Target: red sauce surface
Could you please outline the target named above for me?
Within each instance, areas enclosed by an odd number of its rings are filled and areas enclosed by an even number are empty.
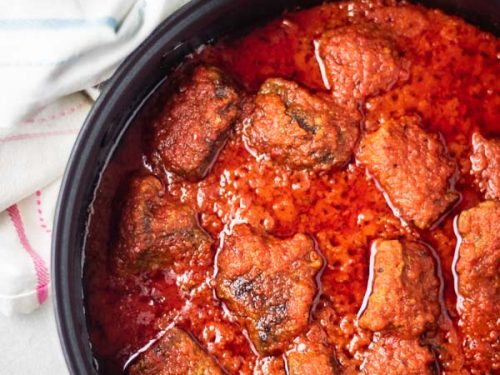
[[[363,107],[365,129],[375,128],[387,118],[409,114],[418,114],[427,128],[442,134],[451,156],[458,162],[459,175],[455,187],[462,199],[432,230],[419,230],[406,226],[393,214],[382,193],[366,175],[365,169],[352,162],[344,170],[318,174],[307,171],[293,171],[264,160],[258,161],[245,149],[238,126],[220,153],[208,176],[200,182],[188,182],[174,175],[164,177],[168,192],[199,212],[200,224],[214,239],[213,252],[217,250],[219,233],[238,214],[260,221],[263,212],[269,213],[274,221],[273,236],[285,238],[301,232],[314,237],[327,263],[320,277],[321,292],[311,318],[322,323],[341,368],[357,368],[371,340],[371,332],[358,328],[356,316],[362,305],[368,281],[370,243],[377,238],[405,238],[423,241],[434,250],[442,277],[442,313],[439,319],[439,331],[432,340],[441,373],[474,372],[463,360],[461,337],[457,329],[458,321],[452,264],[457,240],[453,228],[453,222],[458,213],[476,205],[482,198],[470,175],[471,134],[477,129],[486,137],[500,137],[500,43],[495,37],[442,12],[409,5],[408,12],[417,11],[420,17],[400,17],[389,21],[404,49],[404,56],[411,62],[409,80],[382,94],[367,100]],[[155,111],[153,105],[147,105],[108,166],[96,194],[86,245],[85,289],[88,319],[93,350],[103,373],[125,373],[126,362],[172,322],[195,337],[228,373],[252,374],[257,359],[239,325],[226,313],[213,293],[212,269],[207,269],[207,281],[192,293],[190,302],[181,297],[176,283],[177,277],[190,277],[165,270],[122,280],[108,273],[109,255],[119,211],[121,189],[133,172],[148,173],[148,168],[143,163],[145,152],[141,138]],[[357,1],[326,5],[287,14],[239,39],[230,39],[206,48],[194,58],[214,65],[225,71],[250,92],[255,92],[266,78],[279,77],[294,80],[313,90],[326,91],[314,52],[314,42],[325,30],[377,17],[378,1]]]

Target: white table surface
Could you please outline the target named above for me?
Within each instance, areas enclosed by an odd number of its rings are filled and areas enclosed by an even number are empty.
[[[0,315],[0,375],[65,375],[69,373],[66,366],[58,338],[52,303],[49,299],[42,307],[30,314],[7,317]]]

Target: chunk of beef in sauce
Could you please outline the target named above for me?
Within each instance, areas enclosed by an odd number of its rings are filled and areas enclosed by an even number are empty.
[[[322,259],[316,251],[313,240],[306,235],[298,234],[288,239],[279,239],[266,234],[258,233],[246,225],[237,225],[224,240],[223,247],[218,256],[218,272],[216,280],[216,290],[218,295],[247,330],[250,338],[258,351],[262,354],[277,354],[284,350],[292,339],[299,335],[307,328],[310,310],[317,288],[315,277],[322,265]]]
[[[239,108],[240,96],[230,80],[217,68],[202,65],[195,68],[191,75],[171,98],[153,125],[153,146],[154,150],[153,159],[155,163],[162,164],[166,169],[190,180],[200,180],[206,175],[213,160],[227,138],[229,131],[239,115]]]
[[[180,329],[176,328],[171,328],[157,342],[140,355],[139,359],[129,369],[129,375],[222,375],[223,373],[216,363],[187,333]]]
[[[336,368],[336,362],[333,349],[328,346],[325,334],[318,325],[313,325],[307,333],[294,340],[293,348],[287,352],[288,372],[289,375],[333,375],[337,373]]]
[[[152,175],[132,178],[120,219],[118,242],[115,251],[118,269],[128,272],[142,272],[154,270],[164,267],[173,266],[175,271],[183,272],[194,264],[210,264],[212,257],[210,245],[211,239],[198,224],[195,212],[190,207],[166,197],[162,183]]]
[[[367,135],[362,141],[357,157],[370,173],[378,182],[387,195],[391,204],[398,216],[422,229],[429,226],[441,217],[458,198],[459,194],[451,190],[450,181],[456,172],[456,164],[448,155],[445,147],[438,135],[424,130],[419,126],[420,121],[417,117],[408,116],[395,120],[390,120],[382,124],[378,130]]]
[[[369,375],[398,375],[402,374],[409,375],[430,375],[434,374],[433,368],[434,366],[434,357],[429,349],[420,345],[417,339],[411,339],[407,340],[392,336],[379,336],[371,343],[369,349],[365,354],[365,358],[361,366],[361,373]]]
[[[397,334],[398,336],[408,338],[417,337],[425,331],[427,327],[433,325],[440,312],[439,297],[439,282],[436,276],[434,259],[425,246],[416,242],[391,240],[376,240],[371,248],[375,258],[372,267],[373,283],[367,306],[360,318],[359,323],[360,327],[376,331],[383,331]]]
[[[285,364],[282,357],[276,357],[270,356],[268,357],[258,358],[255,363],[255,367],[254,367],[252,375],[287,375],[286,371]]]
[[[288,166],[293,169],[311,169],[316,171],[342,167],[350,160],[353,148],[358,138],[358,126],[355,114],[350,115],[349,111],[339,108],[326,97],[311,94],[305,89],[300,87],[297,83],[280,79],[269,79],[261,87],[255,99],[255,108],[249,122],[244,129],[244,134],[247,145],[258,154],[267,156],[277,163]]]
[[[487,139],[478,133],[474,133],[472,138],[473,152],[470,159],[472,164],[471,172],[475,177],[477,183],[480,189],[485,195],[486,199],[500,199],[500,139]]]
[[[473,208],[461,213],[458,219],[458,232],[461,237],[456,268],[458,276],[458,291],[462,300],[459,304],[460,321],[459,326],[464,337],[464,352],[469,365],[476,369],[478,373],[487,373],[492,370],[500,371],[500,227],[500,203],[496,201],[486,201]]]
[[[386,32],[374,25],[357,24],[341,27],[324,33],[317,43],[318,51],[324,65],[325,73],[324,80],[328,81],[327,85],[338,102],[347,104],[360,102],[366,98],[391,89],[396,82],[406,80],[408,76],[408,62],[402,58],[388,32]]]

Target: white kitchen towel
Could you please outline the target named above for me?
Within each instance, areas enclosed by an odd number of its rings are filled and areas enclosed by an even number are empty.
[[[74,140],[92,104],[91,98],[83,92],[109,77],[123,59],[147,37],[161,21],[188,0],[0,0],[0,263],[0,312],[8,315],[20,312],[26,313],[32,311],[47,299],[50,282],[49,275],[51,228],[59,184]]]

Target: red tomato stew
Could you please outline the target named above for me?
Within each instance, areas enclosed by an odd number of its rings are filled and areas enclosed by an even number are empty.
[[[483,374],[500,372],[500,60],[499,39],[443,12],[399,2],[373,0],[331,3],[287,14],[238,38],[222,40],[189,56],[144,106],[103,175],[95,197],[86,241],[84,288],[92,348],[102,373],[139,375],[166,374]]]

